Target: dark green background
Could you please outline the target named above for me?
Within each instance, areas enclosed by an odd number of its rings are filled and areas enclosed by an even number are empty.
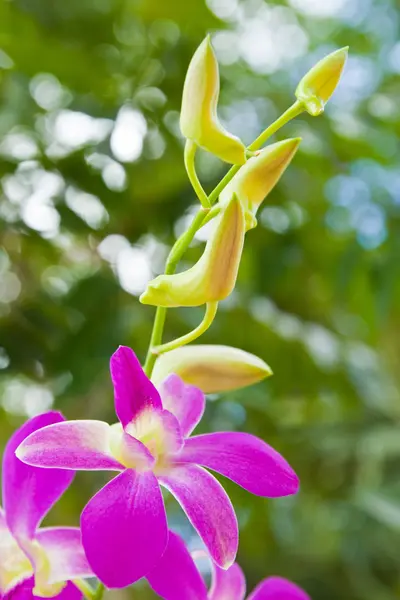
[[[237,287],[231,298],[222,305],[214,325],[202,340],[241,347],[264,358],[274,370],[274,377],[251,388],[210,399],[201,430],[242,429],[263,437],[286,456],[302,479],[298,497],[270,501],[254,497],[230,483],[226,483],[241,524],[239,560],[245,570],[250,589],[267,574],[285,575],[305,587],[314,600],[393,600],[400,595],[400,419],[399,370],[400,173],[398,163],[400,68],[399,13],[395,0],[294,0],[290,3],[234,0],[143,0],[13,0],[0,4],[0,174],[2,186],[0,202],[0,446],[25,417],[54,404],[69,418],[114,419],[108,359],[119,343],[130,345],[143,359],[155,310],[140,305],[136,295],[123,291],[117,271],[122,269],[124,286],[140,281],[146,256],[152,258],[154,274],[161,271],[165,248],[173,242],[182,215],[196,204],[182,164],[182,144],[177,126],[183,80],[190,57],[207,31],[212,33],[222,62],[220,116],[248,143],[291,104],[297,81],[318,58],[338,47],[350,45],[350,58],[344,80],[321,118],[302,116],[279,132],[277,138],[302,135],[304,141],[291,166],[259,212],[259,227],[248,234]],[[112,153],[109,133],[123,104],[143,114],[148,126],[141,155],[121,167]],[[102,482],[101,476],[91,473],[78,478],[47,522],[77,524],[81,508]],[[189,331],[201,318],[201,309],[170,310],[165,340]],[[207,154],[199,160],[203,184],[211,190],[226,168]],[[101,257],[97,248],[105,237],[117,234],[123,251],[115,264]],[[196,539],[173,500],[169,505],[171,521],[196,547]],[[121,593],[130,597],[151,598],[145,585]],[[98,224],[101,206],[75,190],[97,196],[109,216]],[[195,261],[203,248],[199,243],[188,252],[187,261]],[[100,247],[103,255],[118,246],[113,237]],[[140,128],[127,139],[140,147]],[[60,135],[70,139],[70,147],[60,147]]]

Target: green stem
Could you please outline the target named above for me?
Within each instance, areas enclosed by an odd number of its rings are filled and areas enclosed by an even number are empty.
[[[104,593],[106,589],[103,583],[99,582],[99,583],[95,591],[93,598],[93,600],[102,600]]]
[[[202,205],[202,206],[206,208],[210,206],[209,202],[208,197],[201,184],[198,178],[195,167],[195,157],[197,149],[197,145],[191,140],[187,139],[186,141],[184,153],[184,162],[185,166],[189,179],[196,194]]]
[[[290,107],[274,122],[266,129],[248,146],[248,150],[253,151],[260,149],[270,137],[286,124],[294,118],[301,114],[305,110],[303,104],[296,100],[296,102]]]
[[[152,353],[158,355],[169,351],[192,342],[203,334],[211,325],[216,315],[218,306],[218,302],[211,302],[206,304],[206,311],[203,319],[199,326],[197,327],[189,333],[168,343],[158,346],[152,347]]]
[[[88,600],[94,600],[94,597],[95,591],[88,582],[82,579],[75,579],[77,580],[73,580],[74,585],[81,591],[84,597]]]
[[[166,265],[165,274],[174,274],[178,263],[189,246],[195,234],[208,219],[209,209],[217,200],[221,192],[233,178],[235,174],[239,171],[241,165],[234,165],[230,169],[208,197],[206,205],[201,208],[194,218],[189,228],[175,243],[170,252]],[[273,123],[266,129],[248,146],[247,151],[252,152],[258,149],[275,133],[284,125],[304,111],[304,106],[297,101],[288,109]],[[156,313],[148,351],[144,367],[145,374],[150,378],[156,359],[156,355],[152,352],[152,348],[161,345],[167,309],[163,307],[158,307]],[[187,160],[186,155],[194,151],[190,147],[185,149],[185,165]],[[188,171],[189,177],[194,188],[191,176]],[[200,188],[204,191],[199,182]],[[194,165],[194,155],[193,157],[193,167]]]

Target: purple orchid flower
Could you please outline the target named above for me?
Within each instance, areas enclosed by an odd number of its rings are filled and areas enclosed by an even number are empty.
[[[29,420],[13,434],[4,450],[2,474],[3,511],[0,507],[0,600],[29,600],[38,597],[55,597],[60,600],[78,600],[83,596],[70,580],[93,576],[82,547],[80,530],[76,528],[38,528],[44,517],[72,482],[75,473],[62,470],[47,471],[23,464],[15,455],[15,450],[26,437],[41,428],[65,421],[59,412],[49,412]]]
[[[224,570],[213,564],[212,581],[209,591],[191,555],[187,549],[183,541],[177,534],[170,532],[167,548],[162,557],[151,573],[147,575],[147,580],[154,591],[165,600],[244,600],[246,593],[246,582],[243,572],[236,562],[226,570]],[[285,579],[278,577],[271,577],[262,581],[249,596],[247,600],[310,600],[309,596],[295,584]]]
[[[297,493],[298,478],[285,460],[274,450],[260,439],[245,433],[216,433],[189,437],[203,415],[205,404],[204,396],[200,390],[184,383],[175,375],[170,375],[161,386],[160,394],[143,371],[133,351],[126,347],[120,347],[111,358],[111,375],[114,386],[116,413],[120,422],[112,426],[100,421],[71,421],[48,426],[28,437],[18,449],[17,456],[27,464],[48,468],[62,468],[76,470],[109,470],[122,471],[92,498],[83,511],[81,518],[82,541],[89,563],[97,577],[108,587],[125,587],[149,573],[165,550],[168,540],[167,520],[159,483],[174,495],[204,542],[213,560],[222,568],[228,568],[235,559],[238,543],[238,528],[235,513],[228,496],[218,481],[202,467],[207,467],[224,475],[254,494],[267,497],[277,497]]]

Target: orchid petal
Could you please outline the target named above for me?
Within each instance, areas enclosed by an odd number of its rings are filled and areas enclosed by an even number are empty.
[[[213,560],[221,567],[226,569],[234,563],[238,545],[238,528],[236,516],[231,502],[224,489],[215,478],[202,468],[195,465],[180,465],[175,467],[167,473],[159,476],[159,481],[173,494],[184,510],[188,518],[203,540]]]
[[[166,410],[145,410],[132,422],[125,429],[126,433],[132,436],[131,439],[139,440],[154,457],[159,457],[178,453],[182,449],[184,442],[179,424],[177,418],[170,412]]]
[[[164,408],[173,413],[178,420],[183,436],[185,437],[189,436],[201,419],[205,409],[205,397],[201,390],[191,385],[186,385],[178,375],[171,374],[164,380],[160,386],[160,392]]]
[[[23,462],[37,467],[70,469],[77,470],[123,470],[123,465],[113,458],[110,449],[110,444],[112,432],[111,428],[108,424],[101,421],[87,420],[76,420],[50,425],[30,435],[19,447],[16,454]],[[46,474],[53,482],[52,473]]]
[[[278,577],[271,577],[266,579],[259,584],[248,598],[248,600],[310,600],[310,597],[303,590],[293,583],[285,579]]]
[[[266,497],[280,497],[294,494],[298,491],[299,485],[298,478],[290,466],[280,454],[259,438],[247,433],[224,432],[200,435],[188,439],[177,461],[199,464],[215,471],[229,478],[253,494]]]
[[[39,530],[36,535],[36,539],[47,554],[50,564],[50,573],[48,579],[49,584],[66,581],[79,578],[93,577],[93,573],[87,561],[83,548],[81,540],[81,533],[79,528],[44,528]]]
[[[14,433],[7,444],[4,452],[3,461],[2,483],[4,508],[8,527],[16,537],[32,538],[37,527],[47,513],[69,486],[75,474],[59,470],[49,472],[42,469],[38,469],[23,463],[16,455],[16,450],[26,437],[30,435],[37,435],[37,431],[46,426],[57,427],[64,421],[64,417],[58,412],[49,412],[33,418],[28,421]]]
[[[206,586],[194,562],[183,541],[177,534],[170,532],[168,544],[164,553],[154,569],[147,576],[147,580],[154,591],[165,600],[207,600],[208,596]]]
[[[33,576],[32,576],[24,580],[19,583],[3,596],[0,595],[1,600],[37,600],[33,594],[34,580]]]
[[[0,600],[7,594],[18,587],[20,583],[30,577],[33,571],[31,563],[20,547],[16,540],[8,529],[6,522],[5,515],[0,507]]]
[[[244,600],[246,592],[246,582],[243,571],[237,563],[234,563],[229,569],[223,570],[216,566],[213,569],[213,575],[211,588],[209,594],[209,600],[226,600],[230,599],[239,600]]]
[[[134,352],[129,348],[121,345],[111,358],[110,365],[111,376],[114,387],[115,407],[116,413],[120,421],[124,427],[133,420],[138,414],[147,409],[161,409],[162,405],[159,393],[145,374]]]
[[[53,600],[81,600],[83,596],[81,591],[71,582],[67,582],[67,584],[61,592],[56,596],[51,599]],[[37,600],[37,596],[34,596],[35,600]]]
[[[168,531],[165,510],[160,489],[154,475],[150,472],[138,474],[133,469],[127,469],[112,480],[91,499],[84,509],[81,518],[81,527],[83,544],[89,564],[98,578],[109,588],[126,587],[147,574],[155,565],[164,551],[168,540]]]

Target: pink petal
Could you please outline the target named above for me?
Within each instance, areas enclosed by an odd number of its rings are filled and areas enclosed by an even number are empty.
[[[38,531],[35,537],[40,544],[45,550],[50,561],[51,570],[48,579],[49,584],[61,582],[79,578],[93,577],[93,573],[87,561],[83,548],[81,540],[81,533],[79,528],[43,528]]]
[[[115,409],[118,417],[124,427],[129,423],[141,412],[146,409],[162,408],[161,400],[158,392],[154,386],[145,374],[134,352],[129,348],[121,345],[111,358],[110,365],[111,376],[114,387]]]
[[[214,570],[211,588],[209,594],[209,600],[223,600],[227,599],[238,600],[244,600],[246,592],[246,581],[242,570],[238,564],[234,563],[229,569],[224,570],[214,565]]]
[[[32,538],[37,527],[47,513],[68,487],[72,481],[75,474],[61,470],[54,470],[50,472],[42,469],[38,469],[23,463],[16,455],[16,450],[26,437],[40,429],[51,424],[63,422],[64,418],[59,412],[49,412],[29,420],[13,434],[6,446],[3,457],[2,481],[3,495],[3,502],[8,528],[17,537]]]
[[[68,582],[64,589],[56,596],[51,599],[53,600],[81,600],[83,597],[82,593],[72,582]],[[38,600],[38,596],[34,596],[34,600]]]
[[[111,455],[110,448],[111,427],[102,421],[86,420],[76,421],[67,421],[46,427],[30,435],[19,447],[16,454],[25,463],[35,466],[79,470],[121,470],[125,468]],[[46,475],[52,480],[52,472]]]
[[[176,461],[199,464],[215,471],[229,478],[253,494],[266,497],[281,497],[297,493],[299,486],[298,478],[291,467],[281,455],[262,440],[250,434],[245,433],[226,432],[206,434],[193,437],[186,440],[184,448]]]
[[[194,562],[183,541],[177,534],[170,532],[167,548],[155,567],[147,576],[148,581],[153,590],[164,600],[207,600],[207,588]]]
[[[303,590],[293,583],[285,579],[278,577],[271,577],[261,582],[255,589],[249,597],[248,600],[310,600],[310,597]]]
[[[176,374],[171,374],[164,380],[160,386],[160,392],[164,408],[173,413],[178,420],[183,436],[186,437],[192,432],[201,419],[203,415],[205,407],[205,396],[201,390],[191,385],[186,385]]]
[[[159,480],[176,498],[182,507],[193,526],[197,531],[204,542],[212,559],[221,567],[226,569],[234,562],[238,545],[238,528],[236,516],[231,502],[224,489],[215,478],[203,469],[195,465],[179,465],[166,474],[160,475]]]
[[[34,577],[29,577],[18,584],[7,593],[3,597],[0,593],[1,600],[37,600],[37,598],[33,595]]]
[[[1,600],[38,600],[38,596],[33,595],[34,578],[32,577],[25,580],[19,584],[8,593],[3,596],[0,595]],[[57,596],[53,596],[51,600],[81,600],[82,594],[75,585],[70,582],[68,582],[64,589]]]
[[[109,588],[116,588],[128,586],[147,574],[155,565],[164,551],[168,540],[168,531],[165,510],[160,489],[154,475],[150,472],[138,474],[131,469],[127,469],[112,480],[92,498],[86,506],[81,516],[81,525],[83,544],[89,563],[97,577]]]

